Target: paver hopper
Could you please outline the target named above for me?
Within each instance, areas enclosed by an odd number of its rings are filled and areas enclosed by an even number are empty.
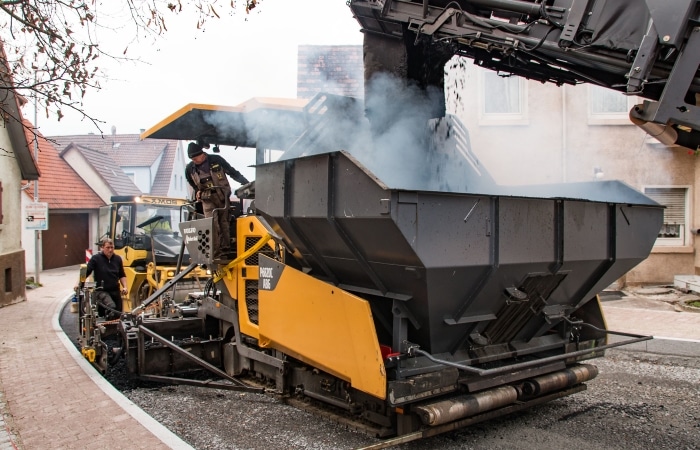
[[[334,152],[257,166],[256,208],[285,240],[302,268],[319,277],[370,300],[380,340],[398,351],[406,341],[433,353],[455,352],[463,347],[560,345],[549,337],[559,322],[595,298],[597,294],[648,256],[663,220],[663,209],[653,201],[619,182],[598,182],[518,188],[493,187],[461,193],[408,190],[384,184],[348,153]]]

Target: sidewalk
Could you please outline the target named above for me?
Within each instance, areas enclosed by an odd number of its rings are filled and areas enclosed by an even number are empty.
[[[655,336],[653,340],[625,346],[617,348],[624,350],[644,351],[678,356],[693,357],[700,357],[700,313],[680,311],[673,304],[663,300],[664,296],[650,297],[636,295],[632,292],[621,297],[606,299],[606,296],[601,296],[603,309],[608,329],[612,331],[618,331],[635,334]],[[612,342],[621,338],[613,337]]]
[[[27,301],[0,309],[0,409],[2,416],[0,427],[0,450],[29,449],[82,449],[86,448],[123,449],[190,449],[191,447],[145,413],[105,381],[80,354],[60,329],[58,318],[63,305],[72,295],[78,272],[78,266],[40,272],[41,287],[27,291]]]
[[[146,414],[103,379],[79,353],[60,328],[58,318],[64,305],[72,296],[79,266],[43,271],[40,275],[41,288],[27,290],[27,301],[0,309],[0,450],[67,449],[99,448],[118,449],[192,449],[189,445]],[[667,353],[700,358],[700,313],[675,311],[671,304],[629,296],[617,298],[608,298],[602,302],[609,330],[655,336],[654,340],[635,344],[634,350]]]

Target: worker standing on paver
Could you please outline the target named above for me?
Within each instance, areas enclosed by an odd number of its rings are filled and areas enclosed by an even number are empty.
[[[186,167],[186,179],[194,191],[196,200],[201,201],[205,218],[213,217],[213,228],[218,237],[218,245],[214,250],[214,259],[218,259],[230,252],[230,212],[221,210],[214,216],[214,210],[227,207],[232,191],[227,176],[242,184],[247,184],[249,181],[223,158],[218,155],[210,155],[204,152],[200,144],[192,142],[188,147],[188,155],[191,161]]]

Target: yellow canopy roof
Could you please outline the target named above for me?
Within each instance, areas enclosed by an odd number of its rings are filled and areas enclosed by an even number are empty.
[[[223,106],[191,103],[178,110],[141,134],[140,138],[191,140],[210,144],[260,148],[284,148],[290,141],[301,134],[305,127],[304,109],[310,100],[304,99],[253,98],[236,106]]]

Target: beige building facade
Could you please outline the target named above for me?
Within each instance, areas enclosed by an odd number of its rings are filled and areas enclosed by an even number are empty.
[[[457,115],[469,130],[472,149],[499,184],[512,185],[609,180],[620,180],[667,206],[664,225],[649,258],[629,272],[623,281],[626,285],[673,284],[675,275],[692,275],[700,273],[700,262],[696,256],[695,239],[700,223],[695,193],[698,176],[698,156],[684,148],[664,146],[631,123],[628,117],[629,108],[642,100],[592,85],[566,85],[559,87],[514,77],[501,77],[497,73],[481,69],[470,61],[454,59],[448,67],[447,96],[448,112]]]

